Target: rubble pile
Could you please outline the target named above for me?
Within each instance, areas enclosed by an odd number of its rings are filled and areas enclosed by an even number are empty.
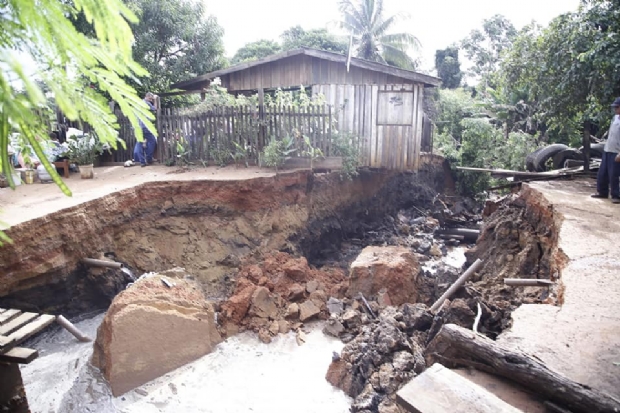
[[[267,343],[278,334],[300,329],[305,322],[320,319],[324,320],[328,318],[327,302],[329,296],[342,297],[346,291],[345,274],[341,269],[324,268],[320,269],[311,268],[304,257],[296,258],[286,253],[279,252],[262,258],[260,263],[248,263],[240,269],[234,291],[230,298],[221,304],[220,311],[224,335],[228,336],[245,329],[257,332],[261,340]]]

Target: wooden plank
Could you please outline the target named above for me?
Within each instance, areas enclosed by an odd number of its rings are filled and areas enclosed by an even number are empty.
[[[1,314],[6,311],[6,309],[0,308],[0,314]]]
[[[37,313],[26,312],[21,314],[9,322],[0,327],[0,336],[5,336],[11,333],[17,329],[21,327],[38,317]]]
[[[457,412],[480,413],[518,413],[522,411],[503,401],[482,387],[470,381],[440,364],[436,363],[399,390],[396,395],[397,402],[408,412],[417,413],[434,413]]]
[[[32,336],[36,334],[51,324],[55,321],[55,316],[51,315],[42,315],[30,323],[24,326],[16,331],[12,333],[7,337],[10,339],[14,339],[17,345],[26,340]]]
[[[5,353],[0,355],[0,362],[26,364],[28,364],[39,356],[38,351],[34,349],[16,347]]]
[[[21,314],[21,311],[16,309],[9,309],[0,315],[0,326],[5,324]]]
[[[417,118],[416,127],[414,135],[414,169],[416,172],[419,168],[419,158],[421,150],[422,129],[422,125],[424,109],[424,85],[418,85],[418,99]]]
[[[15,346],[16,345],[16,341],[15,339],[10,337],[0,336],[0,352],[5,352],[9,350]]]
[[[371,85],[371,103],[370,107],[371,111],[371,120],[370,124],[371,128],[371,139],[372,143],[371,148],[371,152],[370,167],[377,167],[378,161],[378,154],[377,147],[379,140],[377,125],[378,93],[378,85]]]

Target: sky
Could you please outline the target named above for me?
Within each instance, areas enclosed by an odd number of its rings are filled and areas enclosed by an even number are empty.
[[[534,20],[544,25],[559,14],[577,9],[580,0],[387,0],[383,1],[387,13],[405,12],[410,16],[409,20],[398,27],[398,31],[408,32],[418,37],[422,45],[421,55],[422,61],[421,69],[429,70],[433,68],[435,50],[444,48],[466,37],[470,31],[481,26],[482,20],[497,14],[505,15],[518,29]],[[227,56],[231,56],[246,43],[262,39],[278,40],[283,31],[295,25],[301,25],[304,29],[321,28],[333,29],[330,24],[339,19],[337,0],[204,0],[208,13],[216,16],[219,23],[225,30],[224,41]]]

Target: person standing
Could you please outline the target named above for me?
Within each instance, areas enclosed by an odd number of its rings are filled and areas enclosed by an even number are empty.
[[[144,140],[141,142],[136,142],[136,145],[134,149],[134,161],[140,163],[142,167],[153,163],[153,156],[156,146],[156,139],[153,134],[139,118],[138,120],[143,133]],[[144,100],[147,104],[152,112],[157,111],[154,105],[156,97],[153,93],[149,92],[145,96]]]
[[[607,199],[611,193],[612,203],[616,204],[620,204],[620,96],[611,105],[615,112],[609,131],[607,141],[604,147],[604,151],[601,164],[597,176],[597,193],[592,195],[593,198],[600,198]]]

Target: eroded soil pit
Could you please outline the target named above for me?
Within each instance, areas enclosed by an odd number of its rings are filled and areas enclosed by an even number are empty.
[[[546,292],[501,287],[501,277],[558,278],[562,255],[557,249],[557,219],[549,205],[523,196],[512,197],[490,207],[497,209],[484,224],[479,244],[468,253],[468,261],[483,257],[485,263],[476,280],[452,298],[437,315],[428,312],[428,307],[458,276],[461,269],[441,262],[458,241],[435,238],[432,231],[464,217],[464,224],[475,226],[480,217],[475,207],[438,197],[443,169],[431,164],[420,175],[364,171],[354,181],[342,181],[337,174],[315,176],[304,171],[240,182],[161,182],[132,188],[45,218],[21,224],[9,231],[16,245],[0,252],[0,259],[8,265],[0,286],[0,306],[74,314],[97,308],[105,309],[112,299],[132,278],[117,271],[85,268],[79,261],[85,257],[108,257],[124,263],[137,274],[180,267],[203,287],[205,294],[216,304],[222,337],[231,337],[246,329],[256,332],[264,343],[297,335],[308,334],[306,321],[325,320],[325,333],[348,343],[329,368],[328,380],[354,399],[352,411],[394,412],[394,392],[425,368],[423,348],[444,323],[454,323],[471,328],[478,304],[483,308],[479,330],[493,338],[509,325],[510,314],[522,301],[555,303],[562,292]],[[367,295],[368,307],[349,290],[349,266],[365,246],[399,246],[410,251],[416,278],[415,301],[395,306],[383,292]],[[41,241],[35,246],[27,240],[33,234]]]

